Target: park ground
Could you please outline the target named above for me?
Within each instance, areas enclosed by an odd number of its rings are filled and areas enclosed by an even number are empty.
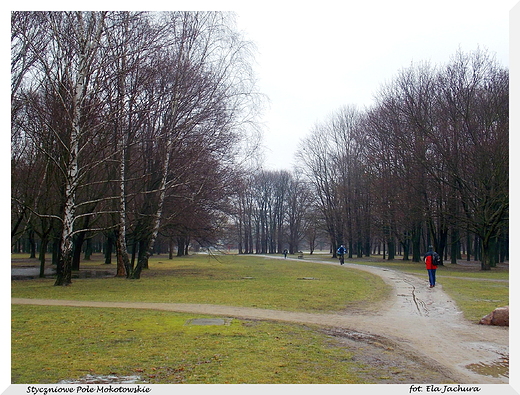
[[[509,376],[509,328],[478,325],[478,319],[494,308],[508,304],[508,265],[501,265],[490,272],[479,271],[477,263],[467,262],[438,269],[438,286],[430,290],[422,265],[396,261],[389,263],[377,258],[360,262],[353,260],[341,267],[326,255],[307,256],[303,259],[276,257],[241,257],[254,264],[239,272],[235,271],[240,264],[235,257],[198,257],[168,262],[158,257],[151,261],[151,268],[139,282],[113,278],[114,267],[94,261],[83,266],[80,277],[111,276],[104,278],[79,278],[66,290],[52,286],[52,279],[13,280],[12,285],[13,318],[12,323],[13,383],[22,383],[27,375],[21,370],[38,370],[30,377],[41,382],[59,382],[58,378],[80,380],[94,373],[124,377],[136,372],[143,382],[322,383],[507,383]],[[127,361],[127,370],[113,361],[112,366],[83,369],[79,366],[67,376],[66,369],[55,375],[41,366],[59,354],[60,347],[68,353],[67,358],[58,357],[57,361],[75,360],[71,354],[87,355],[92,364],[101,361],[104,345],[86,333],[70,338],[66,347],[53,336],[43,336],[50,350],[47,356],[38,353],[36,328],[27,328],[28,316],[36,316],[41,325],[47,325],[51,331],[62,321],[62,329],[70,324],[71,313],[77,316],[75,331],[81,331],[89,321],[92,329],[106,333],[107,344],[129,350],[137,342],[143,350],[149,350],[142,343],[147,334],[134,330],[117,337],[109,328],[124,328],[121,311],[133,311],[125,315],[135,322],[136,315],[165,314],[177,317],[184,327],[164,324],[158,333],[168,333],[169,328],[186,336],[186,323],[198,317],[225,317],[229,325],[197,328],[197,347],[183,346],[186,353],[195,353],[198,346],[209,355],[203,362],[183,357],[184,365],[171,361],[164,354],[160,363],[142,361],[137,368]],[[250,355],[246,348],[251,348],[258,362],[256,374],[236,368],[239,354],[245,358]],[[233,341],[213,354],[206,347],[217,335]],[[30,268],[36,261],[16,256],[12,263],[13,272]],[[111,325],[95,321],[100,312],[113,312]],[[33,353],[40,367],[27,366],[27,353]],[[259,334],[277,331],[277,335],[258,341]],[[199,372],[214,365],[219,367],[207,376]],[[227,369],[239,370],[238,376],[222,372]],[[113,360],[125,358],[125,351],[113,356]],[[329,366],[321,360],[342,361]],[[308,350],[303,343],[316,345],[315,350]],[[312,297],[302,298],[302,287]],[[239,336],[245,341],[237,346],[234,342]],[[277,347],[279,353],[264,350]],[[280,277],[292,282],[278,283]],[[258,356],[265,352],[266,362]],[[204,289],[213,291],[209,298]],[[234,260],[232,265],[227,264],[229,258]]]

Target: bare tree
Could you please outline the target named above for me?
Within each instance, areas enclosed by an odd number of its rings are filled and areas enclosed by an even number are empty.
[[[509,203],[508,186],[508,134],[509,122],[508,93],[509,79],[508,72],[497,65],[496,61],[484,51],[478,50],[471,54],[457,53],[439,76],[441,112],[443,119],[440,133],[435,141],[439,157],[441,157],[445,176],[443,181],[456,193],[462,207],[454,210],[450,213],[457,222],[463,224],[480,238],[482,251],[481,264],[483,270],[489,270],[490,266],[496,263],[494,252],[499,234],[507,224]]]
[[[508,198],[507,142],[508,134],[508,72],[500,67],[484,50],[469,54],[458,53],[446,67],[433,68],[427,63],[412,66],[400,71],[395,79],[384,85],[378,94],[375,106],[358,115],[351,111],[340,111],[315,128],[303,142],[299,157],[306,175],[313,185],[334,248],[344,240],[348,240],[350,250],[361,254],[374,236],[379,235],[384,241],[383,255],[393,260],[399,248],[407,260],[411,250],[414,261],[419,261],[421,252],[431,243],[442,256],[450,250],[452,262],[456,263],[460,250],[462,231],[476,234],[482,249],[482,269],[488,269],[498,257],[498,241],[507,237]]]
[[[30,118],[24,118],[24,131],[33,133],[28,138],[39,142],[46,132],[52,140],[58,143],[56,149],[43,145],[37,145],[43,154],[47,156],[61,173],[60,182],[63,186],[60,192],[62,199],[62,212],[59,217],[62,231],[61,242],[61,253],[57,268],[58,274],[56,285],[70,285],[74,234],[76,221],[85,215],[76,213],[78,206],[76,198],[82,177],[88,172],[85,167],[86,161],[82,161],[100,139],[89,139],[97,129],[97,119],[93,112],[96,108],[96,102],[92,92],[97,84],[101,66],[99,53],[105,13],[83,13],[79,12],[61,13],[50,12],[22,14],[26,21],[23,35],[25,43],[14,48],[13,59],[17,59],[19,51],[32,45],[26,42],[38,34],[38,54],[33,47],[30,71],[23,73],[31,83],[18,97],[23,99],[25,105],[31,104],[34,109],[44,109],[40,118],[45,123],[34,128],[30,127]],[[45,103],[46,107],[42,107],[40,103]],[[16,86],[23,86],[20,81]],[[45,113],[54,115],[49,117]]]
[[[309,239],[310,251],[312,255],[314,248],[314,241],[316,236],[312,231],[312,224],[310,224],[308,215],[312,202],[312,196],[310,188],[302,178],[295,175],[289,181],[287,196],[287,220],[289,253],[294,254],[300,250],[300,243],[306,235]]]
[[[302,171],[306,176],[313,187],[317,198],[317,206],[323,215],[332,247],[333,256],[336,257],[336,250],[343,242],[345,234],[342,207],[342,198],[339,192],[339,184],[340,180],[337,167],[335,165],[334,155],[337,151],[335,143],[328,132],[326,126],[320,125],[316,125],[309,137],[302,140],[300,149],[297,154]]]
[[[242,107],[251,95],[251,87],[240,77],[246,77],[250,71],[247,56],[248,47],[231,29],[227,21],[227,15],[219,13],[191,13],[183,12],[166,14],[170,46],[163,48],[163,57],[154,69],[156,83],[150,86],[150,98],[160,98],[159,105],[161,109],[160,118],[150,123],[150,127],[154,128],[155,140],[161,142],[162,148],[158,157],[157,179],[147,191],[149,197],[155,196],[155,205],[150,213],[153,217],[144,247],[145,252],[133,271],[132,278],[138,278],[150,255],[159,231],[167,192],[196,181],[199,190],[204,189],[204,184],[190,178],[193,169],[208,158],[208,154],[219,157],[227,155],[235,140],[237,123],[242,115]]]

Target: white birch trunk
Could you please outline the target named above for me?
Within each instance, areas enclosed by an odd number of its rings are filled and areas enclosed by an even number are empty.
[[[83,115],[83,101],[86,95],[88,73],[94,54],[96,47],[103,30],[103,14],[101,14],[101,19],[97,21],[97,29],[94,37],[86,37],[84,22],[82,12],[77,12],[77,38],[80,45],[80,51],[78,55],[78,68],[76,74],[76,80],[72,102],[73,112],[70,139],[69,156],[66,171],[65,199],[63,217],[63,229],[62,229],[60,258],[58,262],[57,271],[57,277],[55,285],[67,285],[71,284],[72,271],[73,237],[75,217],[76,197],[76,193],[79,182],[78,156],[80,151],[80,143],[83,131],[81,124],[81,119]],[[91,16],[96,19],[96,14]]]
[[[121,133],[120,146],[121,153],[120,170],[120,202],[119,206],[120,213],[118,233],[116,242],[117,264],[117,271],[116,276],[119,277],[130,276],[131,272],[130,262],[126,247],[126,161],[126,151],[127,137],[125,132]]]
[[[120,180],[119,184],[120,188],[119,209],[119,224],[116,242],[116,248],[117,266],[116,277],[129,277],[132,270],[130,260],[128,256],[126,242],[126,162],[128,135],[120,123],[117,132],[119,134],[118,143],[118,152],[120,152]],[[126,94],[124,78],[124,74],[122,72],[118,81],[118,96],[119,116],[122,118],[125,111],[125,98]],[[126,55],[123,53],[121,68],[124,72],[126,68]],[[127,27],[125,23],[125,35]]]
[[[171,153],[171,141],[169,140],[167,144],[165,162],[159,192],[159,198],[157,210],[155,214],[155,218],[153,230],[147,245],[146,252],[139,261],[132,275],[132,279],[139,279],[141,272],[152,253],[155,242],[160,228],[163,208],[168,186],[167,183],[167,178],[169,171],[169,165]]]
[[[57,269],[57,277],[55,285],[69,285],[71,282],[73,243],[72,236],[73,236],[75,216],[75,200],[78,183],[78,168],[79,138],[81,134],[81,128],[80,124],[82,99],[84,94],[86,77],[85,74],[85,58],[83,55],[80,60],[74,96],[73,97],[73,116],[70,140],[69,156],[68,161],[67,168],[65,192],[65,202],[63,218],[63,226],[61,240],[61,253]]]

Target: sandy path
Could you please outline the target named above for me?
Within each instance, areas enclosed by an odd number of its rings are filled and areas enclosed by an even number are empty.
[[[429,361],[445,376],[458,383],[491,384],[499,384],[508,383],[508,378],[502,376],[494,377],[488,374],[480,374],[466,366],[472,364],[492,365],[509,358],[508,336],[509,328],[478,325],[465,320],[453,301],[443,292],[441,283],[431,290],[428,286],[427,280],[388,269],[347,263],[343,267],[367,271],[379,276],[393,287],[392,297],[380,306],[377,311],[330,314],[318,314],[216,305],[153,303],[107,302],[11,298],[13,304],[52,305],[83,307],[131,308],[205,314],[247,319],[261,319],[306,324],[314,324],[354,331],[360,336],[373,335],[385,339],[403,351],[424,361]],[[316,263],[332,264],[324,261]]]

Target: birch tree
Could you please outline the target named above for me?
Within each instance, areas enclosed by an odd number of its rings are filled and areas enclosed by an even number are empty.
[[[153,196],[154,205],[149,228],[143,246],[143,253],[132,273],[131,278],[140,278],[141,272],[146,265],[160,229],[166,196],[186,185],[197,185],[186,198],[191,199],[206,187],[204,178],[194,179],[191,175],[200,173],[192,171],[213,156],[221,160],[227,156],[238,139],[237,128],[243,116],[243,109],[252,96],[251,76],[248,60],[248,45],[231,29],[227,14],[208,12],[175,12],[165,14],[168,30],[168,45],[161,49],[163,55],[154,68],[155,84],[150,85],[150,99],[159,97],[160,118],[150,123],[157,141],[161,144],[156,183],[152,184],[146,193],[149,198]]]
[[[26,134],[23,139],[32,143],[52,164],[58,171],[57,177],[60,184],[61,214],[53,217],[60,220],[61,237],[60,256],[57,267],[57,276],[56,285],[67,285],[71,283],[71,271],[74,233],[78,231],[75,227],[77,220],[85,214],[77,214],[78,203],[77,195],[81,180],[88,172],[87,168],[96,164],[90,164],[86,157],[94,145],[101,142],[102,138],[90,139],[99,124],[98,119],[95,113],[98,109],[93,90],[101,76],[100,51],[105,13],[61,12],[25,13],[26,21],[24,39],[33,57],[29,70],[25,72],[24,82],[16,85],[25,89],[17,95],[23,102],[26,109],[32,108],[32,114],[41,120],[41,124],[30,127],[31,117],[24,117],[22,127]],[[39,47],[32,47],[30,40],[37,33],[42,35],[37,42]],[[18,51],[25,46],[20,46],[13,49],[13,58],[17,58]]]
[[[127,248],[128,213],[127,206],[127,195],[136,191],[128,191],[128,178],[136,176],[129,167],[136,137],[143,125],[145,118],[141,114],[151,110],[148,103],[142,96],[149,78],[151,78],[150,67],[157,57],[163,43],[162,28],[151,22],[151,16],[146,13],[138,12],[115,12],[107,23],[107,43],[111,60],[109,64],[111,74],[116,77],[107,80],[105,96],[110,107],[110,127],[113,131],[113,139],[114,157],[119,165],[115,171],[118,175],[117,187],[114,188],[114,194],[118,194],[117,205],[114,209],[118,214],[115,243],[116,247],[117,269],[117,276],[130,276],[131,266]]]
[[[57,210],[37,208],[30,201],[34,196],[23,197],[22,189],[13,189],[13,234],[19,234],[27,222],[27,212],[57,221],[52,233],[59,231],[61,243],[56,285],[68,285],[71,281],[71,263],[75,240],[77,258],[82,239],[96,232],[117,233],[118,275],[138,278],[152,251],[162,224],[170,226],[186,207],[193,213],[192,218],[185,212],[183,226],[200,233],[200,240],[209,236],[200,219],[205,212],[211,227],[219,227],[220,210],[226,210],[224,186],[233,172],[234,157],[254,108],[254,82],[250,65],[250,47],[234,29],[232,15],[218,12],[174,12],[154,13],[104,12],[43,12],[13,14],[12,54],[13,156],[16,172],[21,171],[29,148],[39,153],[36,165],[50,164],[46,179],[54,181],[58,192]],[[127,254],[128,236],[141,245],[139,261],[135,267]]]
[[[97,54],[99,49],[105,15],[101,13],[88,13],[76,12],[69,14],[65,14],[63,19],[54,13],[51,17],[51,30],[56,43],[57,47],[64,44],[70,46],[71,50],[70,67],[70,75],[72,79],[71,104],[71,117],[70,134],[67,149],[68,157],[66,161],[64,170],[65,174],[63,224],[61,243],[61,256],[58,263],[56,285],[67,285],[71,283],[73,245],[72,240],[74,229],[76,205],[76,195],[81,176],[78,161],[88,131],[83,121],[87,111],[86,102],[89,91],[89,83],[99,65],[97,61]]]

